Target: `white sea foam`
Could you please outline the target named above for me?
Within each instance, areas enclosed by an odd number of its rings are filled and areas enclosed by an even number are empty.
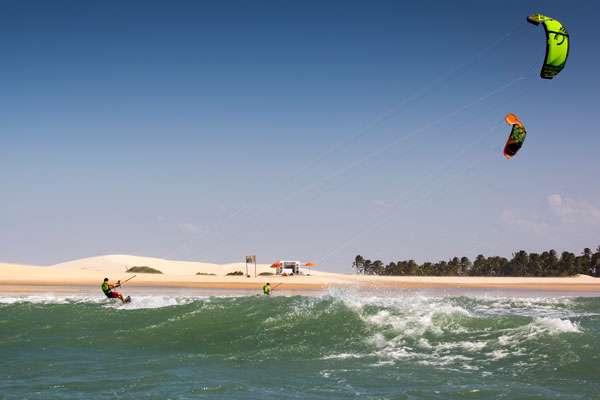
[[[458,355],[433,356],[427,356],[417,362],[423,365],[442,366],[446,366],[454,364],[473,360],[473,358],[458,354]]]
[[[112,301],[109,303],[109,307],[113,307],[118,309],[127,310],[150,309],[154,309],[188,304],[194,301],[205,299],[201,297],[177,296],[137,296],[131,303],[124,304]]]
[[[535,317],[540,316],[568,318],[574,316],[571,308],[573,299],[565,297],[498,297],[484,296],[482,297],[470,297],[476,300],[472,310],[478,315],[491,316],[524,316]]]
[[[376,348],[372,353],[363,357],[373,357],[377,359],[373,366],[389,365],[402,360],[410,360],[444,369],[458,368],[463,371],[480,371],[482,366],[514,356],[516,364],[531,360],[527,343],[543,335],[555,335],[563,333],[581,333],[581,327],[569,319],[578,315],[573,306],[573,300],[569,298],[550,298],[480,297],[468,299],[462,298],[414,296],[366,296],[348,291],[328,293],[326,297],[333,298],[355,312],[373,333],[365,339],[365,343]],[[495,320],[499,317],[506,318],[491,326],[484,321]],[[448,335],[456,339],[437,342],[435,338],[444,339]],[[536,358],[543,358],[544,354],[538,354]],[[522,324],[514,327],[515,321]]]
[[[501,346],[508,346],[514,343],[515,341],[515,340],[514,336],[508,335],[503,335],[498,337],[498,341]]]
[[[466,342],[461,342],[461,347],[468,351],[477,352],[483,350],[488,344],[487,342],[483,341],[479,341],[475,342],[465,341]]]
[[[563,333],[581,333],[579,325],[567,319],[553,318],[536,318],[534,322],[530,326],[538,328],[538,332],[542,333],[546,333],[552,335]]]
[[[403,346],[404,347],[387,347],[373,353],[375,357],[385,360],[394,360],[419,358],[426,357],[428,354],[421,354],[414,352],[412,348],[407,347]]]
[[[465,330],[457,324],[451,329],[447,323],[456,315],[470,316],[469,312],[464,308],[436,298],[419,298],[404,298],[392,300],[385,299],[386,306],[374,314],[366,312],[364,302],[362,307],[358,307],[359,300],[354,300],[352,304],[356,307],[359,315],[367,324],[379,329],[388,329],[404,337],[419,337],[426,333],[432,333],[439,336],[447,329]],[[365,303],[384,307],[373,298],[367,298]]]
[[[340,354],[334,354],[322,357],[321,359],[323,360],[334,359],[342,359],[363,358],[364,356],[359,354],[351,353],[342,353]]]
[[[387,361],[382,360],[375,363],[371,364],[372,367],[378,367],[382,366],[393,365],[394,363],[394,361],[392,360],[385,360]]]
[[[16,304],[20,303],[39,304],[76,304],[95,303],[99,303],[106,298],[104,296],[86,295],[68,295],[46,294],[37,294],[33,295],[0,296],[0,304]]]
[[[374,346],[378,348],[381,348],[386,346],[389,344],[387,339],[385,338],[383,334],[379,333],[375,333],[375,334],[367,338],[366,339],[367,344],[373,345]]]
[[[486,353],[486,356],[489,356],[488,360],[491,361],[496,361],[504,358],[509,356],[511,354],[509,351],[500,349],[490,352]]]
[[[103,307],[112,308],[119,310],[151,309],[182,305],[188,304],[194,301],[209,299],[207,296],[171,296],[153,295],[135,296],[134,300],[130,303],[124,304],[119,300],[108,299],[102,295],[71,295],[49,294],[38,294],[34,295],[0,296],[0,304],[17,304],[21,303],[47,305],[70,304],[97,304]]]
[[[475,342],[467,341],[458,342],[450,343],[449,342],[441,343],[435,346],[436,350],[448,350],[463,349],[472,352],[476,352],[480,351],[485,348],[489,344],[485,341],[479,341]]]

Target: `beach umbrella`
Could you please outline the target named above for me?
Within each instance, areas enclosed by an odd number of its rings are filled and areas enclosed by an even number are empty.
[[[277,263],[277,262],[273,264],[269,267],[274,268],[281,267],[282,265],[281,263]]]
[[[310,268],[311,266],[315,266],[315,265],[309,262],[310,263],[308,263],[304,265],[309,267],[309,274],[310,272]]]

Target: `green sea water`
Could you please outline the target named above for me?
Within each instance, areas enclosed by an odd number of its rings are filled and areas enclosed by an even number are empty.
[[[5,399],[233,399],[600,399],[600,297],[579,297],[518,292],[507,295],[477,291],[454,294],[416,291],[374,292],[334,290],[307,295],[266,296],[229,293],[225,295],[152,293],[134,296],[132,304],[122,305],[97,295],[46,295],[0,296],[0,398]]]

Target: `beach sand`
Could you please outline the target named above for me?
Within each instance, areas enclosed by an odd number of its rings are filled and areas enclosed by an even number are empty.
[[[226,276],[228,272],[239,271],[246,273],[245,263],[219,264],[175,261],[124,255],[109,255],[78,260],[46,267],[0,263],[0,294],[25,294],[50,292],[59,293],[74,293],[98,289],[104,278],[108,277],[113,283],[137,275],[127,286],[151,288],[190,288],[259,289],[267,282],[281,290],[321,290],[329,288],[384,289],[426,289],[441,288],[464,289],[472,288],[493,289],[565,290],[572,291],[600,291],[600,279],[582,275],[560,278],[477,277],[386,277],[328,273],[313,269],[301,269],[303,275],[287,276],[258,276],[262,272],[272,272],[268,264],[260,264],[256,266],[256,277],[254,265],[248,265],[248,276]],[[141,265],[156,268],[164,274],[128,273],[125,269]],[[204,275],[196,275],[199,271]]]

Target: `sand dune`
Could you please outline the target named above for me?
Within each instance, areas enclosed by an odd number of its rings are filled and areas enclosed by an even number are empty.
[[[50,266],[49,268],[58,269],[111,273],[125,273],[127,269],[136,266],[145,266],[153,268],[170,275],[196,275],[197,273],[212,274],[219,276],[223,276],[236,271],[241,271],[246,274],[246,263],[241,263],[219,264],[198,262],[167,260],[163,259],[130,255],[106,255],[75,260]],[[318,276],[330,276],[341,275],[318,271],[311,268],[311,270],[301,268],[302,273]],[[256,274],[265,273],[273,273],[274,269],[270,268],[270,264],[256,264]],[[254,264],[248,264],[248,273],[253,276],[255,271]]]
[[[65,269],[83,271],[101,272],[110,274],[119,273],[125,273],[127,269],[137,266],[147,266],[158,270],[166,274],[193,275],[199,272],[206,273],[214,273],[220,275],[225,275],[240,269],[240,264],[235,264],[223,265],[207,263],[182,261],[177,261],[155,258],[126,255],[106,255],[75,260],[50,266],[49,268],[58,269]],[[242,264],[244,268],[245,272],[245,264]]]

